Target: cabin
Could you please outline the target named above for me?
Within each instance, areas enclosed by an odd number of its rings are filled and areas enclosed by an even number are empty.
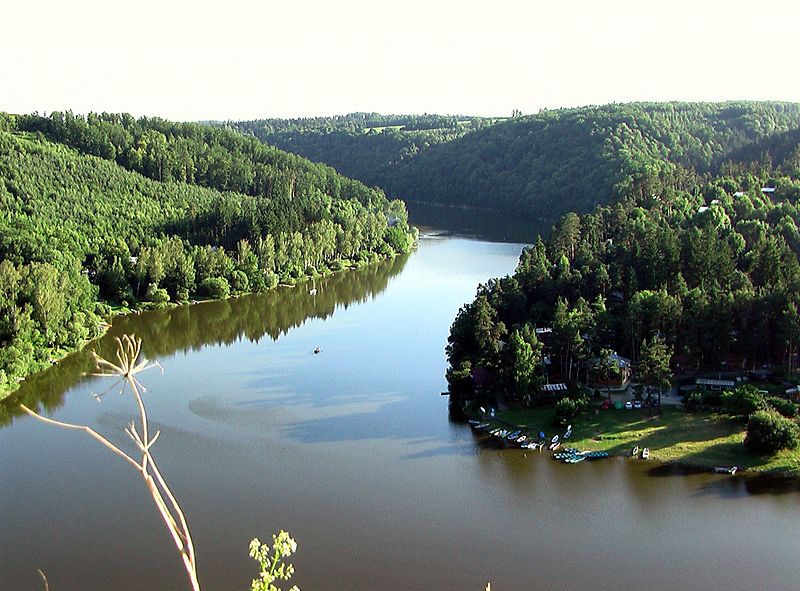
[[[632,365],[630,360],[614,352],[605,359],[597,358],[589,360],[587,387],[594,389],[625,389],[629,385],[632,372]],[[607,371],[603,364],[611,371]]]
[[[736,385],[736,381],[732,379],[721,379],[701,378],[697,378],[695,383],[698,389],[705,389],[717,391],[723,391],[732,390]]]

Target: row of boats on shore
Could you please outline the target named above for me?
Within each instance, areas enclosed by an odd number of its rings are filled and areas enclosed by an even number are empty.
[[[554,452],[552,457],[556,460],[569,464],[579,463],[586,460],[596,460],[610,457],[610,453],[606,451],[582,451],[573,447],[562,447],[562,443],[566,442],[572,435],[572,426],[568,425],[563,434],[555,434],[549,438],[542,430],[536,434],[531,430],[521,428],[504,423],[494,418],[494,412],[489,412],[490,420],[469,419],[468,423],[474,431],[482,432],[508,447],[516,447],[528,450],[548,450]],[[641,448],[637,445],[630,450],[630,457],[646,460],[650,459],[650,451],[648,447]],[[712,472],[735,475],[739,467],[715,467]]]
[[[570,438],[572,434],[571,424],[562,435],[556,434],[549,438],[542,430],[536,435],[522,429],[505,426],[495,421],[482,421],[470,418],[469,423],[473,430],[485,432],[493,438],[510,447],[518,447],[523,449],[536,450],[548,449],[554,451],[560,447],[562,441]]]
[[[528,450],[548,450],[554,452],[553,458],[569,464],[578,463],[585,460],[594,460],[610,457],[609,451],[582,451],[573,447],[565,447],[560,450],[563,443],[570,439],[572,435],[572,425],[567,426],[563,434],[556,434],[549,438],[542,430],[535,434],[528,430],[502,424],[495,420],[483,421],[471,418],[468,422],[474,431],[483,432],[508,447],[516,447]],[[641,459],[649,459],[649,448],[644,448],[641,453]],[[639,447],[635,445],[630,456],[639,457]]]

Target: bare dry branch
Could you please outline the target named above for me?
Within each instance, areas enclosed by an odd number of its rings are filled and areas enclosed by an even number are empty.
[[[134,377],[139,373],[153,367],[159,367],[163,374],[164,368],[157,362],[151,362],[144,358],[140,359],[142,341],[131,334],[115,339],[117,343],[116,356],[119,366],[93,353],[97,370],[94,376],[122,378],[126,380],[134,396],[139,413],[141,434],[135,423],[131,422],[125,430],[141,454],[141,462],[138,462],[104,437],[87,426],[62,422],[42,416],[23,405],[19,405],[26,413],[43,422],[64,428],[83,431],[131,464],[141,475],[182,559],[193,590],[201,591],[197,576],[195,552],[187,521],[181,508],[158,468],[151,454],[151,448],[162,432],[157,431],[153,437],[149,438],[149,423],[144,401],[141,395],[147,389]]]
[[[38,574],[39,574],[43,581],[45,591],[49,591],[49,583],[45,574],[41,569],[37,569]]]

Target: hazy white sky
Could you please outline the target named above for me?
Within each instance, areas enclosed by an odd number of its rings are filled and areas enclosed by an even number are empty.
[[[550,0],[546,2],[494,0],[480,2],[421,0],[387,3],[380,0],[184,1],[12,0],[3,7],[0,31],[0,110],[18,113],[55,110],[127,112],[179,120],[260,118],[342,114],[355,111],[508,115],[514,108],[530,114],[542,108],[644,100],[704,100],[759,99],[800,101],[800,78],[798,74],[800,2],[783,0],[676,0]]]

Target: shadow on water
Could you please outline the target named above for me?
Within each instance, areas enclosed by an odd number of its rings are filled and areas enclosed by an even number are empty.
[[[17,392],[0,403],[0,428],[10,425],[14,417],[20,415],[19,403],[49,413],[62,405],[65,392],[77,385],[93,367],[90,351],[95,350],[102,356],[112,355],[115,348],[114,337],[132,333],[142,338],[144,355],[152,359],[166,357],[175,353],[201,349],[209,345],[232,344],[243,339],[256,342],[266,337],[274,341],[310,319],[327,319],[338,309],[365,302],[385,291],[391,279],[401,273],[410,255],[403,255],[361,269],[343,272],[290,288],[281,288],[265,293],[118,317],[106,335],[83,350],[67,357],[54,366],[28,377]]]
[[[740,472],[733,476],[724,474],[712,474],[710,469],[695,466],[671,464],[659,464],[646,471],[648,476],[658,478],[672,477],[705,476],[695,494],[700,495],[715,496],[721,498],[736,498],[747,495],[783,495],[800,493],[800,479],[773,474],[769,474]]]
[[[420,228],[423,233],[429,228],[447,228],[446,232],[438,230],[442,235],[454,235],[496,242],[513,242],[533,244],[538,235],[548,236],[551,230],[552,223],[548,222],[531,220],[525,218],[491,210],[453,207],[419,202],[407,202],[410,223]]]

